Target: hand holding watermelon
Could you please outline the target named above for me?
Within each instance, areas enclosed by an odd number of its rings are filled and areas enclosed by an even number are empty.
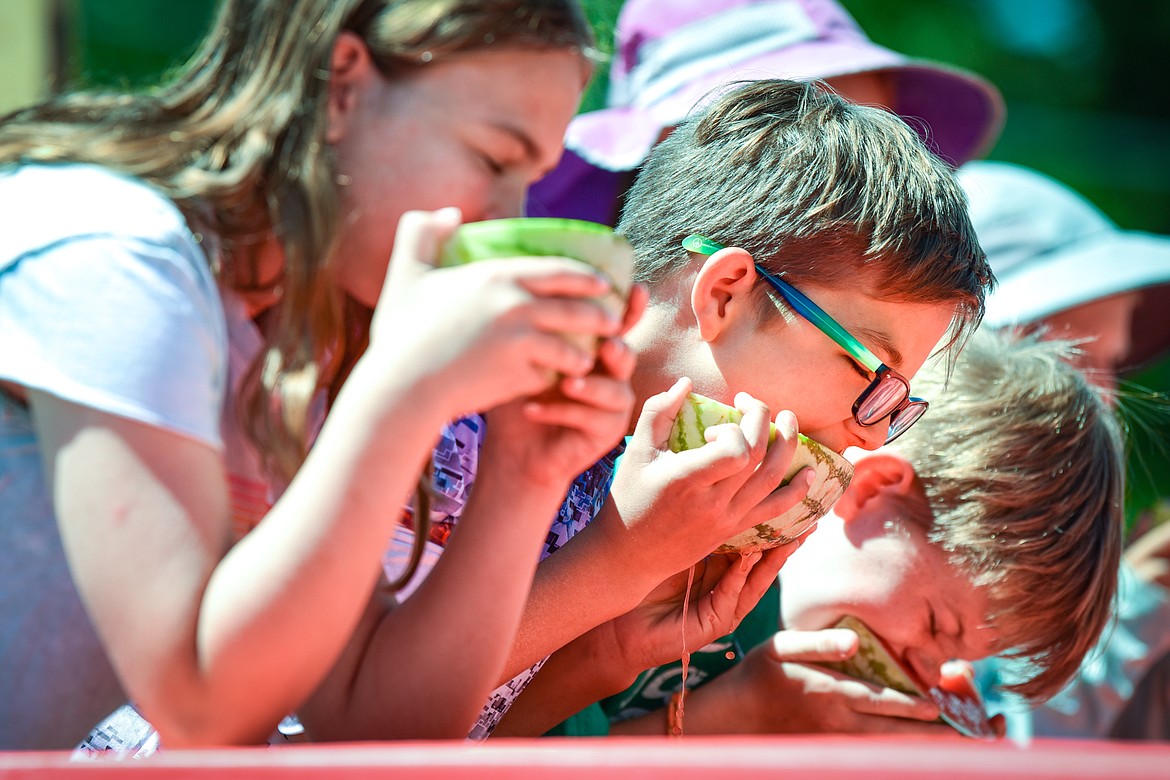
[[[432,264],[458,227],[458,211],[444,210],[435,213],[409,212],[401,219],[386,281],[371,324],[370,348],[362,362],[376,366],[395,365],[394,373],[375,368],[372,377],[381,382],[409,381],[411,372],[420,375],[436,400],[449,397],[453,415],[485,410],[515,398],[534,395],[548,388],[559,376],[582,377],[590,373],[595,364],[597,340],[617,336],[623,328],[622,317],[595,300],[613,293],[615,285],[580,261],[558,256],[526,257],[504,260],[486,260],[461,267],[436,270]],[[588,345],[565,338],[566,332],[586,338]],[[381,344],[387,344],[390,350],[383,357]]]
[[[859,646],[857,653],[849,659],[827,665],[851,676],[930,700],[939,708],[941,719],[966,736],[984,739],[993,739],[1001,735],[988,717],[969,665],[965,662],[951,661],[941,667],[939,684],[928,689],[909,666],[901,662],[880,637],[875,634],[859,620],[851,616],[847,616],[837,623],[837,628],[847,628],[858,634]]]
[[[929,700],[851,677],[826,667],[851,655],[857,647],[857,635],[837,628],[814,631],[781,630],[746,653],[741,661],[687,695],[687,732],[693,734],[817,734],[828,733],[916,735],[946,733],[950,727],[937,722],[938,708]]]
[[[748,552],[766,549],[788,543],[812,529],[818,519],[826,513],[845,491],[853,474],[853,466],[841,456],[801,434],[797,434],[796,450],[780,484],[786,484],[804,468],[812,469],[815,476],[806,496],[799,504],[773,516],[764,518],[752,527],[726,540],[716,552]],[[705,446],[707,430],[722,425],[739,423],[743,417],[742,411],[692,392],[676,418],[670,434],[671,451],[679,452]],[[772,425],[769,434],[769,442],[775,441],[776,427]]]
[[[603,525],[615,566],[635,568],[649,591],[670,575],[686,569],[741,532],[796,505],[806,496],[807,482],[798,478],[781,488],[796,445],[795,418],[789,413],[779,414],[775,444],[768,446],[770,418],[765,405],[743,393],[738,399],[741,422],[714,427],[707,446],[675,453],[670,444],[671,430],[692,385],[684,378],[669,390],[647,400],[616,476],[612,494],[617,516]]]

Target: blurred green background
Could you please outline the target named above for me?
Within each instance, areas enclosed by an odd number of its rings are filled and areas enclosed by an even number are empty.
[[[1008,107],[1007,126],[989,157],[1024,164],[1056,177],[1087,196],[1123,227],[1170,234],[1170,4],[1164,0],[840,0],[875,41],[907,55],[948,62],[982,74],[1000,87]],[[121,86],[144,86],[187,57],[209,23],[216,0],[18,0],[51,4],[60,45],[56,65],[64,81]],[[1156,496],[1170,494],[1170,477],[1166,442],[1170,440],[1170,414],[1156,401],[1139,404],[1141,421],[1132,434],[1141,456],[1133,459],[1131,512],[1152,504]],[[583,0],[604,51],[610,51],[620,0]],[[1170,363],[1164,363],[1134,378],[1139,384],[1160,389],[1170,388]],[[596,108],[604,103],[606,71],[603,66],[588,89],[582,109]]]
[[[1008,125],[989,157],[1023,163],[1052,175],[1084,193],[1124,227],[1170,234],[1170,3],[1164,0],[841,0],[874,41],[909,55],[947,62],[976,71],[1000,86],[1008,106]],[[63,60],[67,77],[105,84],[144,84],[187,56],[207,25],[215,0],[42,0],[63,4],[68,44]],[[604,49],[610,49],[620,0],[583,0]],[[604,102],[605,69],[593,81],[582,108],[596,108]]]

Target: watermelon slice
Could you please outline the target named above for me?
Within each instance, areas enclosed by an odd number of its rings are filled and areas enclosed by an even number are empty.
[[[585,262],[604,275],[610,282],[613,292],[602,299],[603,305],[616,316],[623,312],[632,286],[633,250],[629,243],[607,226],[587,221],[555,218],[509,218],[468,223],[460,226],[441,251],[439,265],[443,267],[462,265],[480,260],[521,257],[561,256]]]
[[[859,636],[859,649],[853,657],[840,662],[827,662],[822,665],[859,679],[932,700],[941,712],[940,721],[948,724],[965,736],[982,739],[995,739],[996,735],[988,716],[969,664],[961,661],[949,661],[942,666],[939,686],[927,689],[909,666],[898,659],[886,643],[861,621],[853,616],[845,616],[833,627],[850,629]]]
[[[853,466],[841,456],[806,436],[799,434],[798,448],[781,484],[785,484],[804,467],[812,467],[816,473],[814,481],[802,502],[779,516],[745,531],[718,547],[717,552],[732,553],[748,553],[782,545],[799,537],[811,529],[841,496],[852,478]],[[705,445],[704,431],[710,426],[741,421],[742,413],[735,408],[692,392],[676,418],[670,436],[670,447],[675,453]],[[770,440],[775,440],[776,430],[772,423]]]

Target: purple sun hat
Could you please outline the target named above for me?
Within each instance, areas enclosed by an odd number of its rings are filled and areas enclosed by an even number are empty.
[[[938,63],[912,59],[872,42],[845,9],[832,0],[627,0],[617,20],[607,108],[576,116],[565,136],[566,153],[559,168],[531,189],[529,213],[540,216],[569,216],[614,224],[614,202],[624,186],[613,175],[638,168],[666,129],[673,127],[714,90],[738,81],[768,78],[823,79],[862,73],[884,72],[893,79],[897,105],[889,107],[916,129],[930,148],[954,167],[987,153],[1001,131],[1005,114],[1002,96],[993,84],[969,71]]]
[[[568,146],[594,164],[623,171],[640,165],[664,128],[677,124],[709,91],[735,81],[765,78],[819,79],[881,70],[894,78],[898,105],[890,107],[923,130],[928,144],[954,166],[985,154],[1002,129],[1004,110],[1000,92],[982,77],[951,66],[912,59],[872,42],[843,7],[832,0],[701,0],[627,0],[618,19],[607,108],[579,116],[568,133]]]

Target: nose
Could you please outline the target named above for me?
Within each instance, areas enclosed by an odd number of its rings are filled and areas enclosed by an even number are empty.
[[[494,189],[485,210],[485,219],[501,219],[521,216],[525,211],[525,204],[527,193],[527,183],[518,182],[500,181]]]
[[[868,426],[862,426],[854,420],[850,420],[850,425],[855,441],[850,445],[869,450],[876,450],[885,443],[891,420],[887,417],[874,425]]]

